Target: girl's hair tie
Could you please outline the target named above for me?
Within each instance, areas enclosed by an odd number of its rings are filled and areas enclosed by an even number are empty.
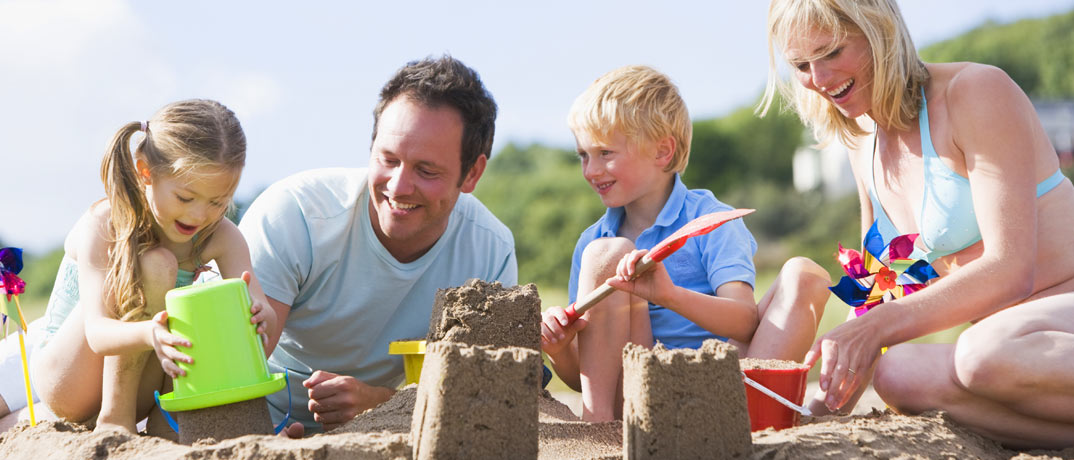
[[[141,121],[140,131],[148,133],[149,122],[147,121]]]

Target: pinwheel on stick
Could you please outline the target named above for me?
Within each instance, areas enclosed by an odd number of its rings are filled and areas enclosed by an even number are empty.
[[[24,335],[28,329],[18,296],[25,291],[25,282],[17,276],[23,267],[21,248],[0,248],[0,292],[0,320],[4,325],[4,337],[7,337],[7,321],[9,317],[15,325],[19,341],[27,400],[31,425],[36,425],[28,366]],[[14,298],[14,309],[7,306]]]
[[[884,302],[900,298],[924,288],[931,279],[938,277],[937,273],[927,261],[910,259],[918,233],[895,236],[886,246],[875,222],[867,233],[863,241],[863,253],[845,248],[840,243],[837,258],[847,275],[842,277],[838,284],[829,288],[840,299],[855,309],[856,316],[860,316],[872,308]]]

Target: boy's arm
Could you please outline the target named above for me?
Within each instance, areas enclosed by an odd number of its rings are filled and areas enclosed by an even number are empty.
[[[632,293],[647,300],[651,303],[669,308],[692,322],[714,334],[730,338],[742,342],[750,342],[759,322],[759,316],[754,298],[753,288],[747,283],[742,281],[730,281],[719,285],[714,296],[694,291],[674,284],[662,262],[657,263],[647,272],[639,274],[632,281],[637,263],[649,251],[645,250],[636,250],[623,258],[617,268],[617,276],[609,279],[608,283],[614,288]]]

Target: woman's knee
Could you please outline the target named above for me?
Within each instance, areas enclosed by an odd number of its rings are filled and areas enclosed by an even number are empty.
[[[1005,394],[1009,391],[1015,391],[1033,377],[1022,371],[1022,363],[1032,359],[1021,354],[1016,346],[1020,338],[1025,335],[1024,328],[1033,326],[1027,324],[1008,321],[986,321],[978,323],[961,334],[957,340],[954,358],[955,374],[958,384],[969,392],[982,395]]]

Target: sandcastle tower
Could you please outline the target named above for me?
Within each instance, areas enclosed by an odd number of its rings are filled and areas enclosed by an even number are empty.
[[[472,279],[462,286],[438,291],[435,299],[411,429],[414,459],[451,458],[536,458],[538,447],[538,392],[541,380],[541,359],[539,350],[540,324],[540,303],[535,284],[506,288],[499,284]]]
[[[541,360],[539,352],[519,347],[470,346],[453,342],[436,342],[427,346],[422,379],[419,384],[411,428],[414,459],[487,459],[501,458],[536,459],[538,451],[538,401],[535,389],[541,380],[537,369]]]
[[[716,340],[707,340],[700,349],[667,349],[659,344],[652,349],[628,343],[623,352],[624,392],[623,427],[624,457],[630,459],[668,458],[687,459],[729,458],[748,454],[752,448],[749,418],[737,353],[734,347]]]

